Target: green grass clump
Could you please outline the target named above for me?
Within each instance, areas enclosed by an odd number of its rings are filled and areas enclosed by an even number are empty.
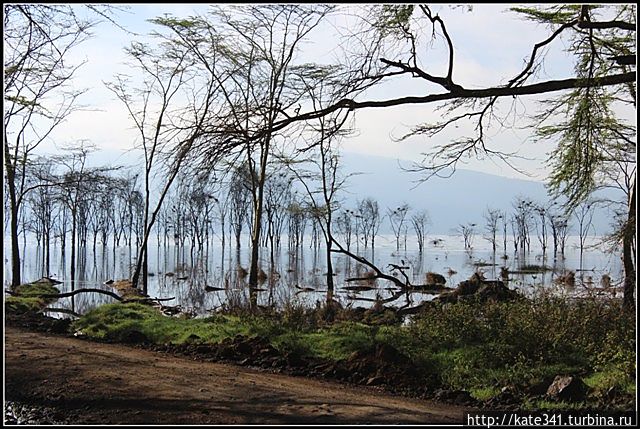
[[[608,369],[596,372],[590,375],[584,379],[585,384],[591,388],[597,394],[606,394],[610,389],[615,389],[621,393],[635,396],[636,390],[634,380],[628,377],[624,372],[617,368],[613,367],[609,367]]]
[[[483,388],[474,388],[470,389],[471,396],[477,400],[482,401],[487,401],[498,395],[500,393],[500,389],[496,387],[485,387]]]
[[[12,296],[5,298],[5,308],[8,313],[21,314],[32,312],[37,312],[45,308],[47,304],[44,299],[35,297],[17,297]]]
[[[584,410],[587,406],[587,404],[583,402],[579,402],[575,403],[564,401],[556,401],[541,399],[535,399],[533,400],[525,400],[522,406],[523,410],[534,411],[550,411],[561,410],[568,411],[572,410],[577,411]]]
[[[247,326],[241,323],[234,317],[194,319],[185,319],[166,317],[157,309],[146,305],[135,303],[124,304],[116,303],[104,305],[91,311],[74,322],[72,328],[90,337],[103,340],[118,340],[126,337],[133,332],[143,334],[149,341],[160,344],[169,343],[179,344],[190,341],[197,336],[201,341],[214,343],[220,341],[224,338],[238,334],[246,334],[250,331]]]
[[[57,288],[49,284],[41,283],[26,283],[15,287],[12,291],[20,296],[10,296],[5,299],[5,308],[7,312],[15,314],[34,313],[43,310],[49,304],[55,301],[57,298],[44,298],[39,295],[50,295],[59,294],[60,292]]]
[[[56,294],[60,293],[59,289],[49,284],[45,283],[26,283],[15,287],[12,292],[22,295],[35,295]]]

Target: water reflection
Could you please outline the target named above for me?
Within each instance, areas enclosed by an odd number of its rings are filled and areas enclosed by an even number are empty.
[[[608,275],[608,290],[617,290],[623,279],[620,258],[594,249],[584,254],[583,265],[586,269],[579,271],[579,254],[568,242],[566,258],[554,260],[552,255],[542,255],[535,248],[528,254],[493,254],[489,247],[483,248],[481,244],[471,251],[465,250],[461,237],[437,236],[429,240],[424,252],[418,252],[416,247],[396,252],[394,237],[378,237],[375,251],[360,246],[360,253],[386,272],[390,263],[401,267],[413,285],[425,284],[427,272],[444,275],[447,287],[454,287],[477,271],[483,272],[487,279],[503,279],[509,287],[530,295],[549,290],[567,296],[603,293],[601,278]],[[159,298],[176,298],[167,305],[178,305],[194,314],[203,315],[225,306],[249,305],[250,297],[247,276],[249,249],[244,247],[237,252],[223,249],[220,244],[214,242],[200,253],[191,249],[150,245],[148,286],[149,296]],[[325,250],[308,239],[303,246],[277,249],[272,256],[267,248],[261,249],[262,276],[256,299],[258,305],[281,307],[288,303],[312,306],[327,299]],[[334,254],[333,261],[335,290],[333,298],[344,305],[368,307],[378,300],[400,307],[417,304],[434,298],[434,293],[417,291],[410,293],[399,291],[391,282],[379,279],[364,284],[357,282],[347,282],[346,279],[367,277],[369,268],[341,254]],[[100,246],[96,249],[78,249],[76,281],[72,288],[98,288],[111,291],[105,280],[130,278],[135,263],[135,248]],[[64,282],[59,287],[62,292],[70,291],[68,251],[64,252],[57,246],[51,246],[51,266],[57,271],[48,273],[44,272],[41,249],[24,246],[23,279],[31,281],[47,274]],[[116,300],[106,295],[91,293],[60,299],[54,307],[81,314],[92,308]],[[5,259],[5,288],[9,285],[11,267]],[[569,271],[576,271],[574,284],[569,284],[563,280]],[[547,267],[543,270],[530,271],[532,267]]]

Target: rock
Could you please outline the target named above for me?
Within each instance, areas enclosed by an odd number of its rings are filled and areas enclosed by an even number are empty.
[[[588,388],[581,379],[573,376],[565,375],[557,375],[547,390],[546,395],[552,398],[565,401],[576,402],[582,401],[586,399]]]
[[[306,366],[306,362],[300,354],[296,352],[290,352],[285,354],[284,358],[285,358],[288,366],[291,367],[302,367]]]
[[[440,274],[432,272],[427,272],[425,277],[425,281],[427,285],[443,285],[447,282],[446,281],[445,277]]]
[[[378,362],[386,363],[390,363],[395,365],[408,363],[409,359],[394,347],[384,343],[376,344],[375,357]]]

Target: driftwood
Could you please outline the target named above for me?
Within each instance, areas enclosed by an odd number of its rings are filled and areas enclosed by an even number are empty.
[[[346,249],[331,236],[332,243],[336,245],[336,248],[333,248],[329,251],[336,253],[341,253],[346,255],[360,263],[370,268],[374,271],[375,275],[367,280],[372,280],[378,278],[390,281],[400,288],[405,289],[410,285],[404,283],[394,276],[383,273],[379,268],[365,258],[352,253]]]
[[[214,287],[206,285],[205,287],[205,291],[207,292],[222,291],[226,289],[223,287]]]

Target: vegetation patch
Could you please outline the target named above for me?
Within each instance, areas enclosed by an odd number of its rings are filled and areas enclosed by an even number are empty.
[[[546,297],[530,301],[492,302],[466,301],[448,304],[434,302],[427,306],[406,325],[368,323],[363,312],[359,320],[338,320],[331,323],[321,322],[321,309],[290,309],[286,312],[217,314],[201,319],[166,317],[156,308],[135,303],[105,305],[89,313],[73,323],[72,328],[91,338],[112,341],[147,343],[166,346],[171,350],[186,350],[190,353],[257,365],[294,367],[308,375],[318,374],[364,384],[389,384],[421,386],[423,390],[445,389],[468,391],[472,400],[494,404],[507,396],[505,389],[524,406],[571,408],[579,405],[543,397],[554,376],[566,374],[581,377],[589,388],[589,403],[603,404],[612,395],[625,398],[635,397],[635,318],[621,311],[618,301],[589,300],[571,301]]]
[[[16,314],[35,313],[44,309],[49,304],[56,301],[56,298],[44,298],[43,295],[55,295],[60,293],[59,289],[47,283],[41,282],[36,282],[32,283],[28,283],[17,286],[12,290],[13,295],[5,298],[5,312]]]

